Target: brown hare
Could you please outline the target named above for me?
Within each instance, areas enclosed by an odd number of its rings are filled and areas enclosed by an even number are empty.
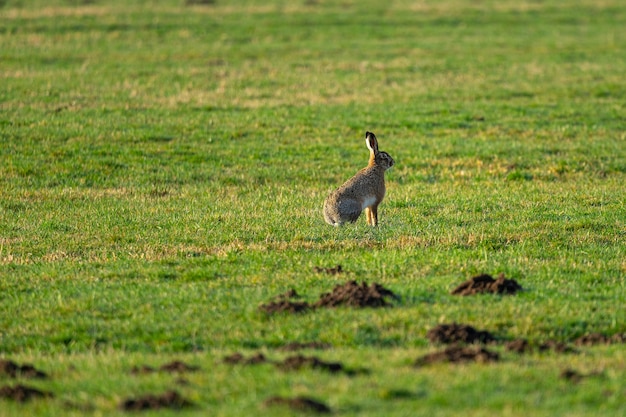
[[[377,208],[385,196],[385,186],[384,177],[385,171],[394,165],[394,160],[389,154],[383,151],[379,151],[376,136],[371,132],[366,132],[365,137],[370,154],[368,166],[364,168],[327,197],[324,204],[324,217],[326,222],[334,226],[339,226],[347,222],[355,222],[359,217],[361,213],[365,208],[367,219],[367,223],[372,226],[377,226],[378,222]]]

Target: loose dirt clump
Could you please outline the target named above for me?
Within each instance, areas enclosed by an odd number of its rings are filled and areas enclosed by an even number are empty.
[[[285,312],[292,313],[302,313],[307,311],[310,309],[310,305],[306,302],[294,302],[286,300],[282,300],[278,301],[274,301],[260,306],[261,310],[269,314]]]
[[[168,391],[160,395],[149,394],[136,398],[130,398],[125,400],[120,404],[119,408],[126,411],[133,411],[154,410],[163,408],[180,409],[192,406],[193,404],[175,391]]]
[[[161,371],[172,373],[194,372],[200,369],[198,366],[189,365],[181,361],[173,361],[163,365],[158,369]]]
[[[233,354],[228,356],[223,359],[223,362],[229,364],[235,364],[252,365],[264,363],[270,362],[262,353],[258,353],[250,357],[246,358],[242,353],[237,352]]]
[[[300,313],[308,311],[311,307],[308,302],[300,301],[291,301],[301,296],[293,289],[288,291],[275,297],[275,299],[266,304],[261,305],[259,309],[269,314],[282,312],[295,313]]]
[[[264,402],[265,406],[285,405],[296,411],[300,411],[322,413],[326,414],[331,412],[331,409],[325,404],[316,400],[306,397],[287,398],[276,396],[268,399]]]
[[[609,336],[599,333],[589,333],[591,334],[584,335],[578,338],[573,343],[578,346],[590,346],[602,344],[611,344],[626,343],[626,334],[616,334]]]
[[[514,280],[505,278],[501,273],[497,279],[487,274],[483,274],[474,277],[469,280],[464,282],[454,289],[450,294],[457,295],[471,295],[484,293],[505,294],[514,294],[523,288]]]
[[[315,273],[325,273],[331,275],[337,275],[345,272],[342,267],[342,266],[338,264],[334,267],[323,267],[315,266],[313,269]]]
[[[465,347],[457,345],[452,345],[444,350],[423,356],[419,358],[415,361],[414,365],[418,367],[435,363],[453,363],[474,362],[485,363],[499,361],[499,355],[495,352],[490,351],[482,347]]]
[[[565,343],[557,341],[551,340],[542,343],[538,345],[539,351],[546,351],[551,350],[557,353],[576,353],[575,349]]]
[[[308,342],[304,343],[298,342],[292,342],[278,348],[279,350],[284,351],[294,351],[310,349],[315,350],[321,350],[328,349],[332,347],[330,344],[321,342]]]
[[[163,365],[157,369],[148,365],[143,365],[135,366],[131,369],[130,373],[133,375],[143,375],[153,373],[159,371],[173,373],[177,373],[192,372],[197,371],[200,367],[185,364],[184,362],[178,361],[173,361]]]
[[[576,350],[567,344],[559,341],[550,340],[537,344],[533,344],[525,339],[516,339],[505,344],[505,349],[508,351],[520,354],[529,353],[535,350],[542,352],[549,351],[553,351],[557,353],[576,353]]]
[[[36,369],[33,365],[29,364],[20,365],[10,360],[6,360],[2,359],[0,362],[0,376],[4,375],[13,378],[21,377],[28,378],[41,378],[39,379],[47,378],[47,374],[42,371]]]
[[[326,362],[314,356],[308,357],[301,355],[297,355],[288,357],[283,361],[274,361],[267,358],[262,354],[258,353],[250,357],[246,357],[242,354],[238,352],[224,358],[222,362],[232,365],[254,365],[267,363],[272,364],[282,371],[291,371],[298,370],[305,368],[321,370],[333,373],[337,373],[341,372],[350,376],[354,375],[358,372],[368,372],[365,370],[354,370],[346,369],[340,362]]]
[[[302,301],[291,301],[299,296],[294,289],[282,294],[278,295],[275,299],[267,304],[260,305],[259,309],[269,314],[282,312],[299,313],[312,309],[325,307],[330,308],[341,306],[362,307],[385,307],[390,305],[386,298],[399,298],[391,291],[379,284],[375,283],[369,285],[364,282],[360,284],[355,281],[350,281],[345,284],[335,286],[332,292],[322,294],[317,302],[312,304]]]
[[[398,298],[393,292],[385,288],[381,284],[374,283],[368,286],[364,281],[360,284],[355,281],[350,281],[343,285],[338,285],[329,293],[325,293],[321,295],[319,301],[314,304],[315,307],[334,307],[341,306],[364,307],[384,307],[389,305],[386,299],[387,297]]]
[[[53,397],[52,393],[47,392],[23,385],[17,385],[13,387],[9,386],[4,386],[0,388],[0,398],[8,399],[13,400],[19,402],[26,402],[34,398],[40,398]]]
[[[493,335],[487,331],[481,331],[477,330],[471,326],[462,324],[453,323],[451,324],[442,324],[428,331],[427,336],[429,340],[433,343],[451,344],[454,343],[466,343],[470,344],[475,343],[488,343],[494,341],[495,339]]]
[[[300,355],[296,355],[287,358],[282,362],[275,365],[282,370],[298,370],[304,368],[318,369],[334,373],[343,372],[347,372],[341,363],[329,362],[325,362],[316,357],[308,357]]]
[[[527,353],[533,350],[529,342],[525,339],[516,339],[505,344],[505,350],[513,352],[520,354]]]

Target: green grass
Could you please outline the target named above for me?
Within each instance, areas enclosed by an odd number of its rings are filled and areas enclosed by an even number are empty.
[[[5,1],[0,9],[0,357],[33,364],[52,375],[47,381],[13,380],[0,374],[0,385],[28,384],[54,393],[56,398],[20,404],[0,399],[0,415],[123,415],[116,407],[125,397],[175,388],[197,405],[186,411],[158,411],[154,415],[292,415],[288,409],[263,407],[263,400],[274,395],[308,395],[327,403],[337,415],[406,416],[500,415],[505,416],[622,416],[626,411],[626,361],[623,345],[581,348],[578,354],[535,353],[521,356],[494,347],[503,357],[497,364],[410,366],[418,356],[435,350],[425,333],[437,324],[455,321],[491,331],[501,340],[570,341],[589,332],[626,333],[626,106],[626,46],[626,7],[619,0],[533,1],[335,1],[268,2],[216,0],[211,6],[186,6],[184,1]],[[379,211],[380,227],[372,230],[363,221],[337,229],[324,224],[321,207],[327,194],[366,164],[365,130],[373,131],[397,163],[387,176],[387,196]],[[381,283],[402,297],[392,309],[339,309],[266,317],[257,306],[293,287],[309,301],[349,279]],[[323,341],[334,349],[308,353],[370,371],[350,378],[316,371],[280,372],[270,365],[235,367],[221,363],[223,356],[239,351],[279,359],[288,355],[274,349],[290,341]],[[520,282],[526,291],[515,296],[455,297],[449,291],[476,273],[501,273]],[[128,371],[137,364],[160,365],[177,358],[202,367],[181,386],[171,374],[132,376]],[[574,384],[558,377],[565,368],[600,374]],[[347,274],[332,276],[313,272],[313,267],[342,265]]]

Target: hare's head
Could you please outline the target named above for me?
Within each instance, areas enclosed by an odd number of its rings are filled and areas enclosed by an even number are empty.
[[[375,156],[375,164],[386,170],[390,168],[394,165],[395,162],[391,156],[386,152],[383,151],[378,153]]]
[[[379,151],[377,139],[373,132],[366,132],[366,144],[370,152],[370,156],[369,165],[375,165],[379,166],[385,170],[389,169],[393,166],[395,162],[391,156],[387,152]]]

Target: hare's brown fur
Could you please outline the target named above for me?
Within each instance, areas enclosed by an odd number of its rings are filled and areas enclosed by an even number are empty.
[[[378,150],[378,144],[375,135],[370,132],[366,132],[366,144],[370,152],[369,164],[327,197],[324,204],[324,217],[327,223],[337,226],[347,222],[355,222],[363,210],[366,210],[367,223],[372,226],[378,226],[378,206],[384,198],[386,190],[384,179],[384,172],[395,164],[394,160],[389,154]]]

